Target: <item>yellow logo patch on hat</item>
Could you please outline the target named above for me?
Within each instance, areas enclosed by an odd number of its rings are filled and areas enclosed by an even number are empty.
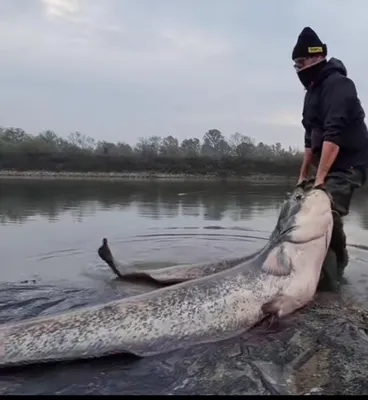
[[[321,53],[323,52],[323,48],[321,47],[308,47],[308,53],[313,54],[317,53]]]

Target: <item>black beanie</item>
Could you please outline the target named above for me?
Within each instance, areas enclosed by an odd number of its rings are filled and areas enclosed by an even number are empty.
[[[298,58],[316,56],[320,55],[327,56],[327,45],[322,43],[317,34],[309,27],[305,27],[300,34],[297,41],[292,53],[292,59],[294,60]]]

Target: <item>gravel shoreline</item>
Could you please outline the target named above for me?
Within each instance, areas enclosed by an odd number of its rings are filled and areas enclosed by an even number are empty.
[[[255,174],[247,176],[237,176],[235,175],[223,176],[215,174],[176,174],[172,173],[146,172],[113,172],[109,173],[101,172],[68,172],[64,171],[60,172],[42,171],[26,171],[0,170],[0,179],[45,179],[52,180],[56,179],[73,180],[123,180],[148,181],[188,181],[192,180],[199,181],[237,181],[261,183],[265,183],[286,182],[290,180],[294,180],[297,178],[290,176],[284,176],[265,174]]]

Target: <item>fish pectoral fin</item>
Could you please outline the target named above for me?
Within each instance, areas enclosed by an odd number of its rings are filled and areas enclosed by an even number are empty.
[[[287,276],[291,274],[292,268],[292,264],[290,258],[287,254],[286,248],[282,245],[271,250],[268,256],[264,262],[261,269],[262,271],[275,276]]]
[[[280,295],[262,305],[261,309],[264,314],[269,315],[274,315],[279,318],[282,318],[292,313],[298,309],[302,307],[293,297],[285,295]]]

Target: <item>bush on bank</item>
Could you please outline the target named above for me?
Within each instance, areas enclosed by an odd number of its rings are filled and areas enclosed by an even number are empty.
[[[0,128],[0,169],[5,170],[25,171],[34,170],[44,170],[54,172],[100,172],[104,173],[119,172],[142,172],[182,174],[206,174],[222,176],[244,176],[252,174],[297,175],[299,170],[302,156],[300,152],[290,148],[286,150],[278,142],[274,145],[268,145],[261,142],[257,143],[251,138],[237,133],[231,136],[229,141],[215,128],[206,133],[201,141],[196,138],[182,140],[180,144],[176,138],[169,136],[163,139],[157,136],[140,139],[134,147],[126,143],[114,143],[103,141],[97,142],[93,139],[78,132],[71,134],[66,138],[60,137],[50,130],[36,135],[31,135],[18,128]]]

